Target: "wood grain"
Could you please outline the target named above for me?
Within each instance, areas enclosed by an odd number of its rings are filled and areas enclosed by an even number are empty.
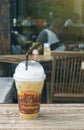
[[[0,62],[8,63],[12,63],[17,64],[22,61],[26,59],[26,55],[0,55]],[[41,55],[33,56],[29,55],[29,60],[34,60],[40,62],[47,62],[52,60],[52,57],[51,56],[47,56]]]
[[[41,104],[41,106],[39,116],[38,118],[34,119],[27,120],[20,117],[18,109],[18,105],[16,104],[0,104],[0,129],[3,130],[44,130],[42,129],[47,130],[84,130],[84,104]]]

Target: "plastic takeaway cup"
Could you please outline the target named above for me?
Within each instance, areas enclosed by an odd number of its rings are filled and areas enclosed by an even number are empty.
[[[42,90],[46,76],[44,72],[44,70],[41,64],[35,61],[31,60],[29,60],[28,63],[28,68],[26,71],[25,66],[25,61],[22,62],[18,64],[15,70],[15,72],[13,76],[13,77],[15,80],[16,87],[17,91],[18,99],[19,110],[21,117],[28,119],[33,118],[39,117],[38,116],[40,108],[41,98]]]

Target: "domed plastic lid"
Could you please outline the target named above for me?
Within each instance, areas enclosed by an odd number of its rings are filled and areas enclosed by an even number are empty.
[[[15,72],[13,76],[13,77],[15,80],[24,81],[38,81],[43,80],[47,77],[46,76],[44,72],[44,70],[41,64],[35,61],[31,60],[29,60],[28,63],[28,69],[26,70],[25,62],[27,61],[24,61],[18,64],[15,70]]]

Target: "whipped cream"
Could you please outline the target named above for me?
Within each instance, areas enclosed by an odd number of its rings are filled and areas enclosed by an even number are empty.
[[[41,64],[35,61],[31,60],[29,60],[28,63],[28,69],[26,70],[25,62],[27,61],[24,61],[18,64],[15,70],[15,72],[13,76],[13,77],[15,80],[24,81],[38,81],[43,80],[47,77],[46,76],[44,72],[44,70]]]

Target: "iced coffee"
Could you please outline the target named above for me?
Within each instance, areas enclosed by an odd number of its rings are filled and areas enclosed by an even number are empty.
[[[25,66],[25,61],[22,62],[16,67],[14,76],[13,76],[15,80],[17,90],[18,100],[19,110],[20,114],[23,118],[27,118],[28,119],[38,117],[39,111],[40,110],[41,96],[44,83],[44,81],[46,77],[45,72],[44,74],[44,70],[41,64],[35,61],[28,61],[28,68],[26,71]]]

